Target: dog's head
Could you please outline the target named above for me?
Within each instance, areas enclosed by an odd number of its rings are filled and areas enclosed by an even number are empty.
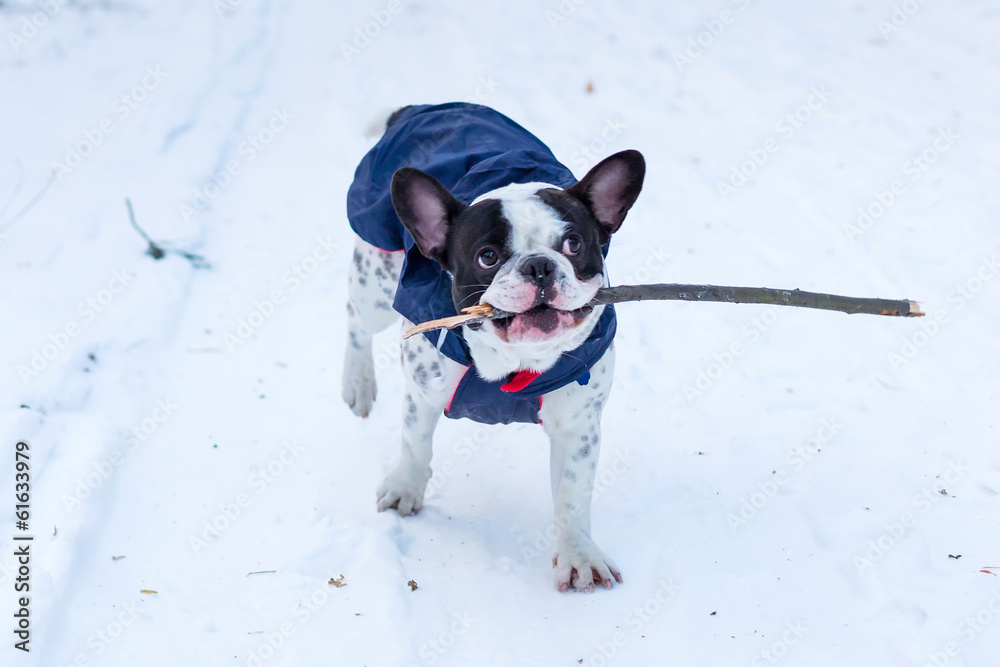
[[[641,190],[646,165],[640,153],[629,149],[606,158],[574,186],[564,189],[541,183],[509,185],[484,194],[468,205],[457,200],[433,176],[407,166],[396,171],[390,189],[395,210],[424,256],[439,263],[452,276],[452,296],[457,310],[483,302],[515,315],[489,320],[480,327],[466,327],[466,338],[481,373],[490,380],[515,370],[547,370],[561,353],[578,347],[594,328],[603,308],[588,305],[599,288],[606,284],[602,248],[619,228]]]

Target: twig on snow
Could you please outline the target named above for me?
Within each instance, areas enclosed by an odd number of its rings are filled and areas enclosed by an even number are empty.
[[[181,256],[190,261],[195,268],[207,268],[211,266],[206,262],[202,256],[196,254],[169,248],[164,249],[155,243],[139,226],[136,221],[132,204],[129,198],[125,198],[125,202],[128,210],[130,222],[133,227],[149,245],[146,253],[158,260],[164,257],[166,253],[172,252]]]
[[[125,201],[128,211],[131,224],[136,231],[148,242],[149,246],[147,253],[155,259],[158,260],[165,256],[165,251],[153,242],[151,238],[140,228],[135,219],[133,208],[130,199],[126,197]]]

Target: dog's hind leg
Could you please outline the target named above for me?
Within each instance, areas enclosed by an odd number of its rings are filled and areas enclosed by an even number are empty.
[[[393,324],[398,316],[392,307],[404,253],[383,251],[357,237],[351,265],[348,272],[348,336],[342,378],[342,397],[356,415],[367,418],[372,408],[377,392],[372,346],[373,336]]]

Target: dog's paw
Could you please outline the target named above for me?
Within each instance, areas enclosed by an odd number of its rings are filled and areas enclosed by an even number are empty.
[[[375,378],[374,365],[370,356],[366,357],[359,355],[349,355],[345,362],[342,383],[342,398],[355,415],[365,418],[370,414],[377,395],[377,387]]]
[[[595,585],[602,585],[608,589],[612,588],[614,582],[623,583],[621,573],[610,558],[587,537],[580,535],[572,537],[566,537],[559,540],[558,550],[553,559],[553,566],[556,570],[556,582],[560,592],[567,592],[571,587],[582,592],[593,592]]]
[[[422,508],[427,480],[419,483],[405,475],[401,475],[391,471],[377,488],[377,508],[379,512],[395,508],[400,516],[415,514]]]

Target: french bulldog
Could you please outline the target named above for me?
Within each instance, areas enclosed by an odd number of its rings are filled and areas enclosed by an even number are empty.
[[[428,319],[452,315],[469,305],[487,303],[511,315],[448,331],[435,331],[401,341],[404,380],[402,450],[377,489],[377,510],[395,509],[402,517],[420,511],[431,472],[433,431],[441,414],[492,423],[539,422],[551,442],[551,480],[557,536],[554,562],[557,589],[590,592],[623,580],[619,569],[591,538],[590,505],[601,441],[600,418],[613,381],[615,320],[612,307],[590,305],[598,289],[609,284],[604,260],[607,246],[641,191],[646,167],[638,151],[620,151],[597,164],[579,182],[536,137],[493,109],[456,102],[444,105],[403,107],[389,118],[384,135],[360,164],[348,195],[348,218],[358,235],[348,278],[348,336],[343,375],[343,399],[355,414],[367,418],[377,395],[371,340],[403,314],[405,328]]]

